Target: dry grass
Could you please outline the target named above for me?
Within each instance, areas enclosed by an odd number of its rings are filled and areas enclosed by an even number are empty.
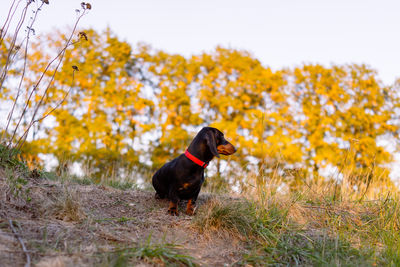
[[[227,235],[244,241],[248,238],[254,236],[254,225],[256,222],[256,210],[251,203],[243,199],[221,198],[213,198],[200,207],[193,221],[194,225],[199,229],[202,234],[206,234],[210,236],[210,233],[215,233],[220,235],[227,234]]]
[[[359,183],[355,191],[354,178],[344,175],[340,182],[331,181],[321,177],[312,181],[302,180],[303,184],[291,191],[284,179],[273,172],[270,176],[260,177],[256,175],[246,177],[249,183],[253,182],[253,186],[248,187],[246,192],[237,199],[219,197],[208,201],[200,210],[194,221],[194,225],[200,232],[210,234],[223,233],[246,244],[247,250],[243,249],[242,259],[237,264],[265,265],[338,266],[352,266],[356,265],[367,266],[397,266],[400,262],[400,237],[397,233],[400,229],[400,206],[398,190],[390,185],[381,182],[377,179],[371,181],[367,184]]]
[[[48,179],[19,168],[0,168],[0,214],[0,261],[6,266],[23,266],[24,255],[7,222],[10,218],[18,227],[19,234],[25,242],[34,264],[41,266],[62,265],[96,266],[143,265],[183,265],[220,266],[224,264],[236,265],[335,266],[400,266],[400,204],[398,192],[389,186],[372,182],[355,190],[345,176],[340,183],[319,179],[312,181],[305,180],[293,190],[275,173],[263,177],[251,176],[246,180],[253,183],[243,195],[234,197],[200,193],[197,214],[193,217],[186,216],[172,217],[167,214],[168,201],[155,201],[153,192],[136,190],[117,185],[112,187],[74,182],[65,177],[60,181]],[[184,209],[185,203],[181,203],[180,209]],[[382,191],[378,195],[377,187]]]
[[[78,193],[76,189],[68,189],[68,186],[64,185],[62,189],[58,194],[54,194],[46,198],[45,202],[42,206],[42,211],[44,216],[47,217],[54,218],[58,220],[69,221],[74,222],[78,222],[86,218],[86,215],[81,205],[81,200]]]
[[[5,197],[0,206],[0,260],[4,266],[21,266],[25,264],[22,250],[12,234],[6,218],[10,218],[20,226],[20,235],[27,247],[33,262],[39,266],[118,266],[118,261],[136,265],[153,266],[156,262],[166,265],[197,265],[214,266],[236,261],[240,255],[240,246],[233,246],[230,240],[216,235],[210,239],[198,234],[191,225],[191,217],[184,215],[173,217],[167,214],[168,202],[155,200],[153,192],[134,190],[123,190],[101,185],[82,185],[64,180],[56,181],[40,178],[26,178],[27,182],[22,188],[29,188],[30,201],[15,201],[20,197],[2,190],[7,188],[7,178],[0,175],[0,189]],[[209,196],[201,195],[198,201],[199,206],[204,205]],[[185,203],[181,203],[180,209],[184,208]],[[151,235],[151,242],[146,242]]]

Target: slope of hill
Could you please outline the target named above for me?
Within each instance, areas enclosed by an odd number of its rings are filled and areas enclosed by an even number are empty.
[[[371,200],[363,200],[357,195],[354,201],[343,185],[331,189],[311,186],[307,190],[284,194],[280,194],[269,184],[264,184],[261,191],[255,193],[252,198],[215,195],[201,192],[198,202],[198,209],[193,217],[184,214],[184,202],[180,204],[181,216],[175,217],[167,214],[168,201],[164,200],[155,200],[153,191],[125,187],[118,183],[110,186],[92,184],[87,180],[77,180],[70,177],[57,177],[53,174],[36,170],[31,171],[16,161],[2,160],[0,166],[0,266],[108,266],[261,266],[265,265],[332,266],[398,266],[400,262],[400,203],[396,192],[388,191],[379,198]]]
[[[16,187],[29,188],[29,192],[21,192],[9,195],[15,190],[5,180],[6,173],[2,172],[0,182],[1,201],[0,238],[0,260],[2,266],[24,266],[28,254],[31,262],[41,266],[85,266],[102,265],[106,266],[132,262],[147,265],[159,264],[163,262],[167,264],[217,266],[238,261],[242,246],[227,235],[201,235],[191,222],[192,218],[182,213],[177,217],[172,217],[166,213],[168,202],[155,200],[153,192],[138,190],[122,190],[100,185],[83,185],[76,183],[54,181],[41,178],[29,178]],[[211,196],[203,194],[198,201],[199,205],[204,205]],[[20,247],[24,243],[26,251]]]

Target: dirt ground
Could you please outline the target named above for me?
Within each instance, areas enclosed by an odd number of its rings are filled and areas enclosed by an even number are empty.
[[[166,213],[168,205],[167,200],[155,200],[153,191],[133,190],[123,190],[97,185],[82,185],[74,183],[64,183],[43,179],[31,179],[25,189],[29,186],[29,192],[25,194],[21,191],[16,197],[12,195],[12,188],[2,179],[0,185],[0,266],[24,266],[29,255],[32,266],[109,266],[109,254],[116,249],[144,243],[149,237],[153,243],[169,242],[181,246],[182,254],[191,255],[200,266],[230,266],[239,260],[242,248],[239,242],[227,236],[216,234],[212,236],[202,234],[193,226],[192,217],[184,214],[185,203],[180,204],[180,216],[171,216]],[[209,199],[210,195],[201,193],[197,205],[202,205]],[[137,264],[141,266],[151,266],[156,264],[146,261],[138,260]],[[23,250],[21,242],[25,245]]]

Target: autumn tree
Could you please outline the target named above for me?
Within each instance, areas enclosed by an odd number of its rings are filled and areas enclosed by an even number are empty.
[[[99,180],[103,177],[118,176],[123,172],[139,165],[139,151],[134,148],[134,143],[137,138],[137,133],[142,115],[149,114],[153,102],[143,97],[143,86],[130,73],[132,54],[132,47],[127,43],[120,40],[108,29],[99,34],[92,30],[81,32],[78,36],[87,40],[66,53],[61,71],[56,75],[54,85],[49,92],[48,110],[62,99],[68,93],[69,100],[62,103],[58,109],[48,118],[54,120],[48,124],[45,131],[47,135],[34,142],[42,141],[47,148],[45,151],[54,155],[58,160],[61,168],[68,169],[70,163],[75,161],[81,163],[82,168],[87,174]],[[48,35],[49,40],[47,51],[58,48],[60,35]],[[75,75],[74,86],[70,90],[71,78],[68,71],[75,66],[79,66],[79,75]]]
[[[296,136],[296,128],[290,126],[292,116],[289,112],[287,98],[286,82],[283,71],[274,72],[269,68],[264,66],[248,52],[218,47],[212,54],[204,53],[199,56],[193,56],[192,63],[199,66],[200,72],[196,77],[195,86],[198,90],[198,100],[202,111],[201,116],[205,123],[221,129],[239,148],[238,152],[232,157],[237,164],[231,162],[232,174],[240,168],[252,169],[251,165],[255,162],[261,177],[272,169],[281,158],[285,158],[286,162],[290,164],[300,160],[300,149],[295,140]],[[240,180],[231,179],[230,183],[242,183],[245,177],[236,177]],[[217,176],[220,176],[220,160],[217,160]]]
[[[135,56],[136,61],[140,63],[143,82],[147,85],[155,104],[153,117],[151,117],[152,127],[148,129],[150,134],[153,136],[152,141],[149,145],[151,155],[150,159],[154,168],[159,167],[172,157],[184,152],[185,146],[188,146],[194,132],[192,128],[196,128],[203,123],[199,116],[201,112],[195,105],[197,96],[196,89],[192,87],[193,80],[198,72],[198,67],[190,63],[185,57],[175,54],[169,54],[163,51],[154,51],[148,46],[140,45]]]
[[[74,43],[73,49],[66,51],[58,73],[53,77],[49,71],[42,79],[55,79],[48,89],[41,107],[41,114],[47,114],[42,123],[36,126],[27,146],[33,154],[43,153],[55,156],[59,162],[58,171],[68,171],[72,163],[78,163],[83,171],[97,181],[109,177],[138,177],[142,169],[153,171],[164,163],[183,152],[199,129],[204,126],[214,126],[223,131],[228,139],[238,147],[238,152],[227,160],[223,157],[214,161],[206,171],[215,177],[208,182],[215,188],[245,187],[251,182],[246,173],[256,173],[258,185],[263,186],[270,177],[278,174],[285,183],[294,189],[306,179],[318,179],[325,169],[336,170],[338,177],[348,174],[353,180],[368,183],[373,177],[389,184],[387,164],[391,162],[396,146],[389,151],[383,144],[382,140],[391,139],[395,140],[399,130],[398,116],[399,98],[396,85],[391,87],[382,85],[374,71],[363,65],[351,65],[326,67],[319,65],[304,65],[295,69],[271,70],[246,51],[218,47],[213,51],[187,57],[158,50],[142,44],[135,46],[119,39],[109,28],[101,33],[90,30],[81,30],[76,37],[83,41]],[[62,45],[66,37],[59,33],[53,33],[32,43],[30,48],[32,52],[27,58],[31,74],[24,76],[24,88],[31,88],[46,66],[46,62]],[[30,105],[34,106],[41,101],[41,94],[32,98]],[[0,96],[3,100],[12,100],[6,89]],[[140,176],[145,180],[150,178],[151,174]]]
[[[385,147],[379,144],[379,139],[394,137],[398,134],[399,125],[394,123],[393,118],[399,115],[393,110],[393,106],[398,106],[400,100],[391,87],[384,86],[376,77],[376,73],[364,65],[352,65],[325,67],[318,65],[306,65],[294,70],[294,83],[293,102],[297,107],[298,114],[297,119],[301,129],[305,167],[311,167],[316,175],[321,168],[328,167],[339,167],[344,165],[354,173],[350,176],[355,180],[366,179],[373,176],[388,182],[388,171],[384,165],[392,160],[392,156]]]

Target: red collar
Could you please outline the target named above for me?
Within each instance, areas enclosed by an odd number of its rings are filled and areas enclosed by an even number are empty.
[[[191,154],[190,154],[188,150],[185,151],[185,156],[192,161],[198,165],[204,168],[206,168],[208,166],[208,162],[204,162],[197,158]]]

